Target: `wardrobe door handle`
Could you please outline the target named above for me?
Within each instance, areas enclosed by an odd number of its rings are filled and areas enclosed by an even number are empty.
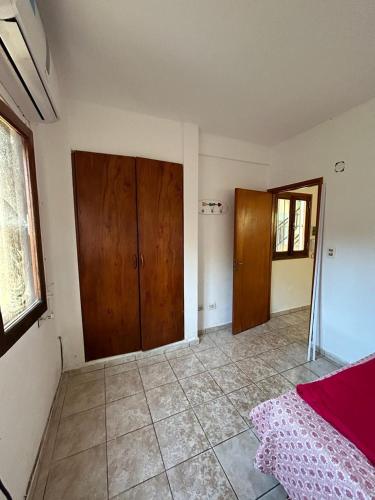
[[[137,269],[138,265],[138,259],[136,254],[134,254],[132,258],[133,260],[133,268],[136,269]]]
[[[144,258],[143,253],[140,253],[140,264],[143,269],[144,266]]]

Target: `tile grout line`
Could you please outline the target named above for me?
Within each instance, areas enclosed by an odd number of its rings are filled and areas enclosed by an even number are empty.
[[[53,459],[55,451],[57,437],[60,427],[62,416],[62,414],[68,389],[68,378],[65,383],[65,387],[61,409],[59,413],[58,426],[57,424],[56,434],[54,440],[50,461],[48,465],[48,471],[43,491],[43,499],[44,499],[47,488],[47,486],[49,479],[51,467],[53,464]]]
[[[111,401],[106,402],[105,404],[99,405],[83,410],[77,412],[60,419],[62,420],[102,407],[107,406],[120,400],[130,398],[139,394],[144,394],[150,414],[151,423],[124,433],[117,435],[113,438],[109,439],[106,436],[106,442],[110,442],[116,439],[145,428],[156,423],[161,422],[173,416],[179,415],[184,412],[217,400],[225,396],[241,417],[245,422],[249,429],[252,430],[251,428],[239,411],[228,397],[232,394],[243,389],[253,386],[262,391],[264,390],[257,383],[280,374],[285,380],[293,385],[283,374],[283,372],[278,372],[275,374],[255,381],[251,379],[250,383],[226,393],[223,392],[219,395],[208,400],[203,401],[200,403],[192,404],[188,397],[186,392],[181,384],[181,380],[185,380],[188,378],[192,378],[200,375],[207,374],[211,377],[214,383],[222,390],[220,386],[211,375],[210,370],[205,370],[207,371],[197,373],[183,379],[178,379],[175,381],[160,385],[146,391],[145,390],[132,394],[127,395]],[[155,389],[171,384],[175,384],[177,382],[182,390],[189,406],[184,409],[162,418],[155,420],[152,417],[151,411],[148,402],[147,393]],[[55,460],[52,462],[58,462],[67,458],[72,457],[96,446],[97,444],[84,449],[83,449]],[[295,366],[303,366],[303,364]],[[288,371],[289,369],[284,371]],[[221,442],[227,441],[225,440]]]
[[[124,433],[116,435],[116,436],[110,439],[106,439],[107,443],[115,440],[119,438],[133,433],[134,432],[144,429],[149,426],[163,421],[171,417],[179,415],[186,411],[193,410],[197,407],[217,400],[218,399],[225,397],[239,390],[256,384],[253,381],[252,383],[239,389],[236,389],[227,394],[223,393],[218,396],[206,401],[192,405],[180,383],[181,388],[185,395],[189,406],[182,410],[154,421],[148,403],[146,392],[142,391],[113,401],[108,402],[107,405],[111,404],[118,401],[132,397],[139,394],[144,394],[150,415],[151,423],[145,425]],[[94,447],[99,446],[96,444],[84,449],[57,459],[56,462],[75,456]],[[63,418],[67,418],[99,408],[106,405],[101,405],[75,413]],[[170,383],[155,387],[155,389],[168,385]],[[210,372],[203,372],[198,374],[199,375]],[[177,380],[178,384],[181,381]],[[232,405],[234,406],[232,402],[229,400]],[[239,413],[236,407],[235,410]],[[218,384],[213,380],[217,386]],[[175,384],[177,381],[171,383]],[[244,420],[241,414],[240,415],[243,420]],[[246,421],[246,425],[248,425]]]
[[[167,353],[172,352],[183,349],[192,349],[197,346],[188,346],[190,345],[184,347],[169,349],[160,353],[156,353],[152,355],[143,357],[138,359],[127,359],[121,360],[121,357],[117,358],[119,362],[114,365],[106,364],[111,362],[111,360],[103,361],[104,365],[102,368],[98,368],[91,370],[87,372],[84,371],[80,373],[78,372],[70,374],[70,376],[73,376],[85,373],[90,373],[97,370],[113,366],[117,366],[126,363],[134,361],[138,362],[140,360],[154,357],[165,354],[165,357]],[[303,328],[307,329],[309,325],[305,325],[306,320],[300,319],[295,323],[287,323],[283,325],[276,327],[267,327],[270,329],[263,332],[258,332],[257,335],[260,335],[264,333],[276,333],[280,330],[283,330],[287,328]],[[210,336],[227,329],[227,327],[223,327],[215,332],[209,332],[202,335],[203,336],[207,336],[211,338]],[[81,370],[85,368],[85,366],[72,370],[71,371]],[[217,344],[214,340],[215,345],[219,345],[222,341]],[[130,355],[131,357],[131,353],[128,353],[124,356]],[[89,366],[96,366],[93,364]]]
[[[212,448],[227,441],[235,436],[247,431],[247,430],[251,430],[248,424],[243,418],[242,416],[234,406],[232,402],[227,398],[225,394],[224,394],[219,397],[212,400],[206,402],[201,405],[194,405],[196,406],[191,408],[194,413],[211,447]],[[210,403],[224,397],[226,398],[226,399],[234,409],[236,413],[237,413],[245,424],[247,428],[244,430],[234,435],[229,437],[222,441],[214,445],[213,446],[204,428],[200,421],[199,417],[195,410],[198,406],[202,406],[208,403]]]
[[[264,495],[266,495],[280,486],[282,486],[280,482],[278,482],[278,484],[274,486],[270,489],[265,492],[256,498],[256,500],[260,500],[266,496]]]
[[[141,391],[114,399],[103,404],[98,405],[82,410],[76,412],[65,416],[60,418],[63,420],[72,417],[81,413],[89,412],[89,411],[100,407],[106,405],[114,403],[122,399],[132,397],[143,392],[145,395],[149,392],[155,389],[178,382],[186,397],[190,407],[195,407],[217,399],[224,396],[223,395],[227,396],[247,387],[254,385],[259,389],[261,389],[258,385],[258,383],[264,380],[268,379],[277,375],[282,375],[284,379],[292,384],[294,383],[288,380],[283,374],[285,372],[298,367],[306,364],[305,362],[283,371],[279,371],[269,365],[272,368],[277,372],[272,375],[267,376],[257,380],[252,379],[239,367],[238,367],[241,372],[245,374],[249,379],[250,383],[238,388],[234,389],[229,392],[225,393],[224,392],[218,396],[206,401],[202,401],[202,403],[192,404],[189,399],[181,384],[181,380],[189,379],[200,375],[207,374],[211,377],[214,383],[222,390],[220,386],[212,376],[211,371],[221,368],[230,364],[237,366],[237,362],[233,362],[228,363],[228,364],[213,368],[204,370],[205,371],[190,375],[190,376],[178,379],[177,376],[175,381],[159,385],[146,390]],[[158,419],[154,422],[158,422],[164,420],[170,416],[169,416]],[[182,410],[172,414],[176,415],[181,413],[186,410]],[[313,373],[318,376],[321,376],[316,373],[309,369]],[[140,375],[143,388],[143,381]],[[171,365],[171,370],[175,373]],[[136,367],[132,371],[138,370]],[[68,456],[72,456],[76,454],[75,453]],[[127,372],[120,372],[123,373],[129,373]],[[252,359],[250,358],[244,358],[247,359]],[[125,433],[124,435],[129,433]],[[141,427],[144,428],[145,426]]]
[[[104,406],[105,428],[105,449],[106,469],[107,491],[107,497],[109,500],[109,475],[108,456],[108,441],[107,420],[107,396],[106,385],[106,381],[105,372],[104,374]]]
[[[259,389],[261,388],[249,377],[246,374],[236,363],[244,359],[258,358],[265,352],[269,352],[275,350],[280,349],[284,346],[279,347],[275,349],[269,349],[258,354],[251,355],[236,361],[229,357],[228,364],[232,364],[238,368],[242,373],[248,377],[250,383],[242,387],[220,395],[211,399],[208,401],[204,401],[201,403],[193,405],[187,396],[187,394],[182,386],[181,381],[182,380],[205,374],[209,375],[217,386],[222,390],[221,387],[212,376],[211,371],[226,366],[225,364],[218,367],[211,368],[207,368],[205,364],[201,362],[201,361],[198,355],[201,352],[205,352],[216,348],[220,352],[227,356],[227,354],[223,350],[223,346],[227,344],[226,342],[219,342],[218,344],[213,340],[213,345],[209,346],[205,349],[201,351],[195,352],[194,350],[182,356],[178,356],[170,358],[166,358],[162,361],[161,361],[140,367],[137,365],[133,370],[137,370],[140,378],[143,390],[139,392],[134,394],[139,394],[142,392],[145,398],[148,409],[151,419],[151,425],[153,425],[153,428],[156,438],[160,455],[162,460],[165,472],[167,476],[169,487],[170,485],[168,476],[166,472],[172,468],[166,469],[164,460],[163,456],[161,452],[160,444],[157,436],[155,427],[155,423],[159,422],[178,414],[191,410],[197,419],[200,426],[207,440],[210,449],[214,450],[214,448],[211,444],[208,438],[206,433],[202,427],[196,413],[194,409],[198,406],[203,405],[212,401],[216,400],[225,396],[227,400],[239,415],[244,422],[247,428],[239,433],[234,435],[218,444],[214,446],[216,446],[244,432],[251,430],[253,435],[254,433],[242,415],[241,415],[228,396],[234,392],[235,392],[251,385],[255,385]],[[163,418],[155,422],[152,417],[150,408],[146,394],[146,392],[140,370],[142,368],[146,368],[150,366],[154,366],[163,362],[167,362],[173,373],[176,378],[176,380],[172,382],[168,382],[152,388],[150,390],[167,385],[171,383],[175,383],[177,381],[186,399],[189,406],[185,409],[172,415]],[[183,359],[188,356],[193,356],[202,364],[204,368],[203,372],[194,373],[186,377],[180,379],[176,375],[176,373],[172,366],[171,361],[178,359]],[[77,373],[71,377],[68,373],[65,382],[64,395],[60,413],[59,414],[59,419],[54,442],[53,451],[51,457],[53,457],[55,450],[56,443],[56,439],[58,432],[60,428],[61,422],[64,418],[68,418],[77,414],[89,411],[95,408],[101,407],[103,405],[98,405],[94,407],[79,411],[66,416],[67,417],[62,417],[64,407],[67,393],[70,387],[76,387],[86,383],[92,383],[100,381],[102,378],[100,377],[96,380],[89,381],[70,386],[69,381],[76,376],[81,374]],[[108,465],[107,444],[108,444],[107,421],[107,406],[109,403],[107,400],[106,387],[107,378],[110,379],[110,377],[122,374],[127,374],[129,370],[125,370],[113,375],[106,377],[106,367],[104,366],[103,368],[99,368],[88,373],[103,371],[103,378],[105,401],[104,405],[105,407],[105,416],[106,448],[107,476],[107,493],[109,498],[109,488]],[[296,343],[300,344],[305,346],[305,342],[302,344],[302,340],[298,339],[290,339],[289,337],[287,345],[286,343],[285,347],[291,344]],[[48,465],[48,472],[46,480],[44,489],[46,489],[49,477],[49,470],[53,462],[52,459]],[[277,374],[279,374],[286,380],[291,383],[283,374],[286,370],[280,371],[276,370]],[[129,397],[134,395],[128,395],[113,400],[110,403]],[[208,450],[204,451],[179,463],[183,463],[203,453]],[[122,364],[126,364],[132,360],[128,360],[113,366],[118,366]],[[294,367],[305,365],[307,361],[302,362]],[[319,377],[320,375],[306,367],[310,371]],[[128,433],[122,435],[131,434],[131,433],[142,428],[134,430]],[[293,327],[299,325],[289,325],[285,328]],[[271,330],[272,331],[266,333],[276,333],[279,328],[275,331]],[[267,364],[268,363],[263,360],[267,366],[273,368],[272,366]],[[62,458],[67,458],[76,454],[72,454]],[[270,377],[266,377],[259,380],[264,380]],[[81,450],[82,451],[75,453],[77,454],[87,450]],[[115,437],[115,439],[123,435]],[[242,343],[242,340],[238,341]],[[138,485],[134,485],[133,488]],[[267,493],[266,491],[263,495]],[[228,478],[229,483],[231,484],[229,480]],[[44,497],[45,490],[43,495]],[[144,426],[143,428],[148,426]],[[93,447],[89,447],[88,449]],[[172,490],[171,493],[173,495]]]
[[[191,406],[191,408],[202,430],[211,449],[218,463],[230,486],[231,487],[236,499],[238,499],[238,496],[234,488],[227,475],[225,470],[217,456],[214,447],[211,442],[204,428],[201,423],[197,414],[194,408],[200,405]],[[244,422],[247,428],[246,430],[242,431],[235,435],[239,435],[243,432],[247,432],[250,428],[248,424],[244,420],[228,397],[224,393],[218,397],[209,401],[201,403],[204,404],[218,399],[221,397],[225,397],[227,401],[231,404],[240,417]],[[212,376],[210,372],[208,372],[210,376],[214,382],[222,390],[220,386]],[[221,442],[216,445],[217,446],[236,436],[232,436],[227,439]],[[183,388],[180,383],[180,385],[184,393],[186,398],[188,399],[186,394]]]
[[[214,447],[211,443],[207,434],[200,422],[198,417],[193,407],[193,411],[202,429],[207,441],[208,442],[213,453],[217,460],[219,465],[225,476],[237,500],[238,498],[237,493],[236,493],[234,488],[227,475],[223,467],[216,454]],[[236,436],[231,436],[231,437],[214,446],[217,446],[229,440]],[[243,431],[236,435],[242,434],[242,432],[246,432],[250,429],[247,429]]]
[[[159,452],[162,462],[164,469],[164,473],[167,479],[168,484],[172,499],[174,499],[174,496],[172,490],[167,472],[163,455],[161,449],[158,436],[156,430],[152,414],[147,397],[141,374],[140,375],[141,381],[144,393],[145,398],[149,413],[151,421],[151,425],[152,425],[157,444]]]

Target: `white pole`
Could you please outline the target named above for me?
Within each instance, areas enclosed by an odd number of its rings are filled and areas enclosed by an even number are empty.
[[[317,243],[315,251],[316,253],[315,270],[313,284],[313,293],[311,307],[311,317],[309,334],[308,355],[308,361],[315,360],[316,358],[316,350],[317,342],[320,338],[321,316],[321,285],[322,267],[323,245],[324,223],[325,206],[326,196],[326,187],[323,183],[321,190],[321,194],[319,218],[319,223]]]

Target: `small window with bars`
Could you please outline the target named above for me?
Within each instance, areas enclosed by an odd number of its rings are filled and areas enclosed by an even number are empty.
[[[275,198],[274,209],[274,226],[273,249],[273,260],[284,259],[309,257],[309,241],[311,218],[311,209],[312,195],[299,193],[286,193],[277,194]]]

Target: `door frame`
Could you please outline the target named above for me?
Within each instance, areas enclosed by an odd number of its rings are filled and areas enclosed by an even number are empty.
[[[286,185],[280,186],[274,188],[268,189],[268,192],[272,193],[273,197],[273,205],[272,228],[272,242],[273,240],[275,220],[275,204],[276,196],[274,195],[287,191],[291,191],[302,188],[307,187],[317,186],[318,188],[317,210],[316,221],[316,234],[315,245],[313,269],[312,278],[311,297],[310,304],[311,306],[314,290],[314,280],[316,265],[316,250],[318,247],[319,232],[320,216],[321,194],[322,193],[323,177],[315,178]],[[311,324],[311,315],[312,311],[310,306],[309,328]],[[272,264],[271,266],[271,277],[272,275]],[[271,287],[270,289],[270,296],[271,294]]]

